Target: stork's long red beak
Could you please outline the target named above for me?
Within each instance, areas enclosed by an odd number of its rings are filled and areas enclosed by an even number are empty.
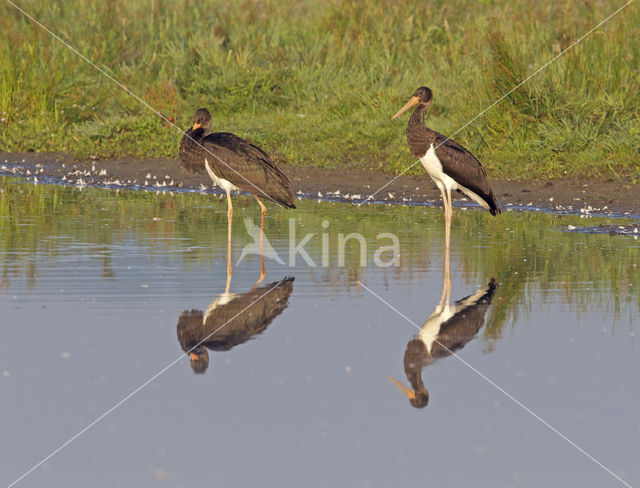
[[[412,107],[418,104],[419,102],[419,98],[415,96],[413,96],[406,104],[406,105],[401,108],[392,118],[392,120],[396,118],[403,113]]]

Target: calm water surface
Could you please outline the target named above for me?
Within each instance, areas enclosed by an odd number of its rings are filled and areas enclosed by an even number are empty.
[[[3,178],[0,182],[0,394],[0,485],[6,486],[153,377],[151,382],[23,479],[15,486],[169,486],[173,487],[324,486],[625,486],[479,375],[487,377],[632,486],[640,483],[640,355],[636,335],[640,326],[640,242],[632,237],[566,232],[567,226],[628,225],[633,221],[509,212],[495,219],[477,210],[455,211],[451,253],[451,304],[469,296],[463,311],[439,326],[440,340],[468,364],[420,339],[419,328],[432,326],[444,285],[444,221],[440,209],[350,205],[300,201],[297,211],[269,210],[266,236],[284,264],[266,259],[267,277],[255,291],[260,261],[249,253],[235,266],[229,295],[223,295],[226,279],[226,202],[210,195],[121,192],[37,186]],[[258,221],[259,211],[252,199],[235,199],[233,263],[252,242],[245,217]],[[374,253],[391,242],[377,234],[394,233],[400,241],[400,266],[375,266]],[[339,266],[339,234],[361,233],[367,246],[363,267],[357,243],[352,239]],[[429,392],[428,405],[417,409],[389,379],[390,375],[410,390]],[[299,253],[291,264],[288,245],[293,231],[295,244],[313,233],[305,249],[313,263],[307,263]],[[184,351],[210,336],[193,365]],[[388,263],[392,252],[380,255]]]

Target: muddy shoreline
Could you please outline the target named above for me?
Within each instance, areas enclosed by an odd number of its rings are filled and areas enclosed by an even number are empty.
[[[25,177],[44,182],[96,187],[162,190],[183,189],[204,190],[211,189],[212,185],[207,175],[192,175],[184,172],[175,159],[147,159],[123,158],[107,160],[78,160],[67,154],[51,153],[0,153],[0,175]],[[523,209],[541,209],[554,212],[640,216],[640,185],[621,181],[578,180],[568,179],[542,181],[532,180],[502,180],[489,178],[490,184],[503,210],[510,208]],[[280,166],[292,180],[294,190],[298,197],[360,202],[391,181],[395,175],[349,168],[331,169],[289,166],[284,164]],[[377,193],[372,199],[378,202],[401,204],[429,204],[440,205],[440,194],[427,174],[418,176],[400,176]],[[456,195],[453,203],[464,206],[471,203]]]

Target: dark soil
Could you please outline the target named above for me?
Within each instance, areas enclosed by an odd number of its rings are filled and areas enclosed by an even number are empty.
[[[76,160],[70,155],[50,153],[0,153],[0,174],[26,177],[78,186],[139,187],[169,190],[173,188],[196,189],[211,188],[212,183],[207,175],[193,175],[184,172],[175,159],[144,159],[125,158],[109,160],[84,161]],[[629,214],[640,215],[640,185],[623,181],[575,180],[565,179],[541,181],[513,180],[498,180],[489,178],[490,184],[503,210],[511,206],[518,208],[525,207],[567,212]],[[440,203],[440,194],[429,176],[401,176],[389,183],[395,175],[347,168],[341,169],[303,168],[284,165],[279,165],[290,178],[297,196],[311,198],[324,198],[359,202],[376,192],[372,200],[401,204]],[[464,204],[463,195],[454,195],[454,201]]]

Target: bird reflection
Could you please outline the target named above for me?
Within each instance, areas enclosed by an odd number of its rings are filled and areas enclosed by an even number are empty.
[[[179,318],[177,328],[178,340],[183,350],[190,355],[192,369],[196,373],[204,373],[209,366],[209,355],[207,349],[214,351],[227,351],[238,345],[246,342],[254,336],[265,331],[272,321],[288,307],[290,295],[293,291],[294,277],[288,277],[259,287],[255,286],[247,293],[238,294],[228,292],[229,279],[224,293],[215,298],[204,313],[200,310],[183,311]]]
[[[411,388],[405,387],[401,382],[390,377],[389,378],[407,397],[411,405],[416,408],[424,408],[429,402],[429,393],[422,381],[422,369],[431,364],[438,359],[446,357],[463,348],[468,342],[472,340],[484,324],[485,315],[490,305],[495,292],[499,285],[495,279],[491,279],[487,285],[479,289],[474,293],[450,305],[451,282],[448,247],[445,251],[445,268],[443,290],[441,300],[418,333],[407,345],[404,357],[404,369]]]

